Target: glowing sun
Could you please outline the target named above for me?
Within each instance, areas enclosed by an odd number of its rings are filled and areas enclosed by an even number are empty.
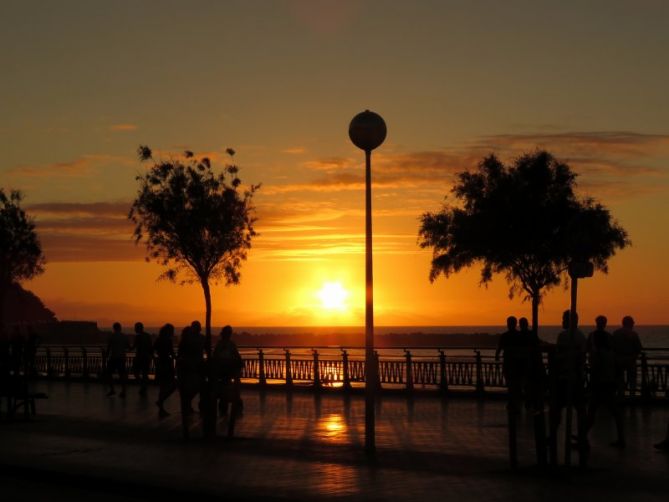
[[[318,292],[317,295],[321,302],[322,309],[331,310],[337,310],[341,311],[346,309],[346,300],[349,295],[348,291],[338,282],[326,282]]]

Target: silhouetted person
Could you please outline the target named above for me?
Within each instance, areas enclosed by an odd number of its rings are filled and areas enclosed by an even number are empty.
[[[616,368],[618,388],[618,398],[623,401],[625,394],[625,379],[627,381],[631,397],[636,394],[637,369],[636,362],[642,350],[642,346],[639,336],[634,329],[634,319],[630,316],[625,316],[622,320],[622,327],[613,333],[613,347],[616,357]]]
[[[605,405],[611,413],[615,421],[617,430],[617,439],[611,446],[624,447],[625,442],[622,417],[616,396],[616,376],[615,355],[612,335],[606,330],[607,320],[605,316],[597,316],[596,321],[596,328],[589,336],[587,342],[587,348],[590,365],[590,390],[591,394],[587,418],[587,427],[588,431],[593,427],[598,409],[601,405]]]
[[[25,340],[24,336],[19,326],[15,326],[12,336],[10,345],[11,353],[11,369],[16,376],[24,370],[24,362]]]
[[[240,394],[240,378],[243,365],[243,361],[236,345],[232,340],[233,329],[227,324],[220,332],[219,339],[214,349],[213,358],[214,373],[216,378],[216,394],[220,400],[219,407],[221,414],[225,414],[227,410],[227,402],[235,402],[238,414],[242,410],[243,406]]]
[[[115,372],[118,373],[121,386],[121,392],[118,397],[124,398],[126,389],[126,380],[127,376],[126,369],[126,352],[129,347],[128,341],[126,337],[122,332],[122,328],[120,323],[116,322],[113,325],[113,331],[108,340],[107,349],[107,372],[110,389],[107,395],[111,396],[115,394],[113,376]]]
[[[159,415],[161,418],[170,415],[164,408],[164,402],[177,388],[174,365],[176,359],[173,346],[174,326],[170,324],[165,324],[160,330],[153,348],[157,356],[156,365],[156,379],[159,385],[159,395],[156,404],[159,409]]]
[[[555,376],[554,402],[551,411],[551,441],[552,445],[557,445],[557,432],[561,419],[562,409],[570,403],[576,411],[579,446],[584,448],[587,437],[584,384],[585,355],[586,351],[586,338],[582,331],[578,329],[578,316],[576,316],[573,333],[570,333],[570,311],[563,312],[562,325],[563,330],[558,335],[555,347],[555,365],[553,369]],[[555,456],[555,451],[550,454]]]
[[[133,372],[136,380],[140,382],[140,396],[146,395],[150,368],[153,357],[153,346],[151,336],[144,331],[144,327],[141,322],[137,322],[134,327],[135,333],[134,347],[135,351],[135,356],[133,364]]]
[[[26,340],[25,356],[26,360],[26,370],[29,376],[33,376],[37,375],[36,359],[37,351],[41,339],[32,326],[28,326],[27,331],[28,332]]]
[[[528,349],[527,374],[525,384],[527,399],[530,405],[534,411],[543,410],[543,400],[546,382],[546,375],[542,352],[542,343],[535,332],[529,328],[529,322],[527,318],[523,317],[519,319],[520,336],[526,341]]]
[[[507,317],[507,331],[501,334],[495,356],[498,361],[500,352],[503,352],[503,371],[506,381],[508,389],[510,407],[513,411],[517,411],[522,400],[522,390],[527,374],[529,363],[529,332],[520,333],[517,329],[517,319],[513,316]]]
[[[204,338],[201,334],[201,327],[198,321],[194,321],[190,326],[183,329],[178,349],[177,368],[182,410],[185,414],[189,414],[193,412],[192,407],[192,400],[200,391],[202,381],[203,363]]]

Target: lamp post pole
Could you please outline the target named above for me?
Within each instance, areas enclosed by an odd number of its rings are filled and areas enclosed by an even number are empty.
[[[367,110],[353,117],[349,127],[349,136],[352,142],[359,148],[365,151],[366,167],[365,165],[366,179],[365,202],[366,217],[365,222],[366,237],[365,242],[366,259],[365,264],[366,294],[365,317],[365,379],[366,383],[365,392],[365,448],[369,455],[375,453],[375,398],[378,369],[374,349],[373,287],[372,230],[371,160],[371,151],[381,145],[385,139],[387,131],[385,123],[381,116],[373,112]]]

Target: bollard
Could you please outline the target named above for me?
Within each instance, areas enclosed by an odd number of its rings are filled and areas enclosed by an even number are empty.
[[[351,387],[349,369],[348,353],[345,349],[341,349],[342,353],[343,377],[343,386],[344,390],[348,391]]]
[[[292,378],[291,365],[291,357],[289,349],[284,349],[285,353],[285,382],[286,386],[292,386],[293,382]]]
[[[266,384],[266,378],[265,369],[264,354],[263,350],[260,348],[258,348],[259,368],[259,385],[264,387]]]
[[[404,349],[405,353],[406,377],[405,388],[406,386],[406,391],[410,393],[413,392],[414,384],[413,379],[412,358],[411,353],[408,349]]]

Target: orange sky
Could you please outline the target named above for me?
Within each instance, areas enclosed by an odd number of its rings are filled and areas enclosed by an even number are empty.
[[[242,270],[241,286],[214,288],[214,323],[250,326],[363,324],[364,232],[363,154],[347,140],[348,121],[366,107],[385,116],[389,137],[374,157],[375,313],[379,325],[500,325],[508,314],[529,315],[529,305],[508,297],[505,281],[497,277],[488,288],[478,288],[478,269],[428,283],[430,252],[417,247],[418,218],[423,212],[438,209],[456,174],[492,151],[507,160],[524,151],[546,147],[579,172],[579,191],[599,198],[628,231],[634,245],[610,261],[610,273],[582,282],[580,311],[584,320],[603,312],[614,320],[630,312],[640,324],[668,324],[669,276],[665,262],[669,247],[666,229],[669,146],[669,68],[662,62],[669,42],[669,8],[662,2],[563,3],[550,7],[532,2],[373,2],[115,2],[109,5],[80,1],[54,3],[16,2],[3,3],[2,67],[6,69],[0,83],[0,186],[21,189],[36,220],[48,262],[45,274],[27,284],[63,319],[92,319],[108,326],[113,320],[184,323],[203,314],[201,290],[155,281],[161,269],[143,261],[143,248],[134,246],[126,216],[142,168],[134,153],[141,142],[165,154],[187,148],[222,159],[226,146],[236,148],[243,181],[264,183],[256,199],[260,234]],[[569,296],[559,287],[547,296],[540,314],[544,323],[556,324]],[[347,293],[341,308],[325,309],[319,293],[325,283],[339,283]]]

